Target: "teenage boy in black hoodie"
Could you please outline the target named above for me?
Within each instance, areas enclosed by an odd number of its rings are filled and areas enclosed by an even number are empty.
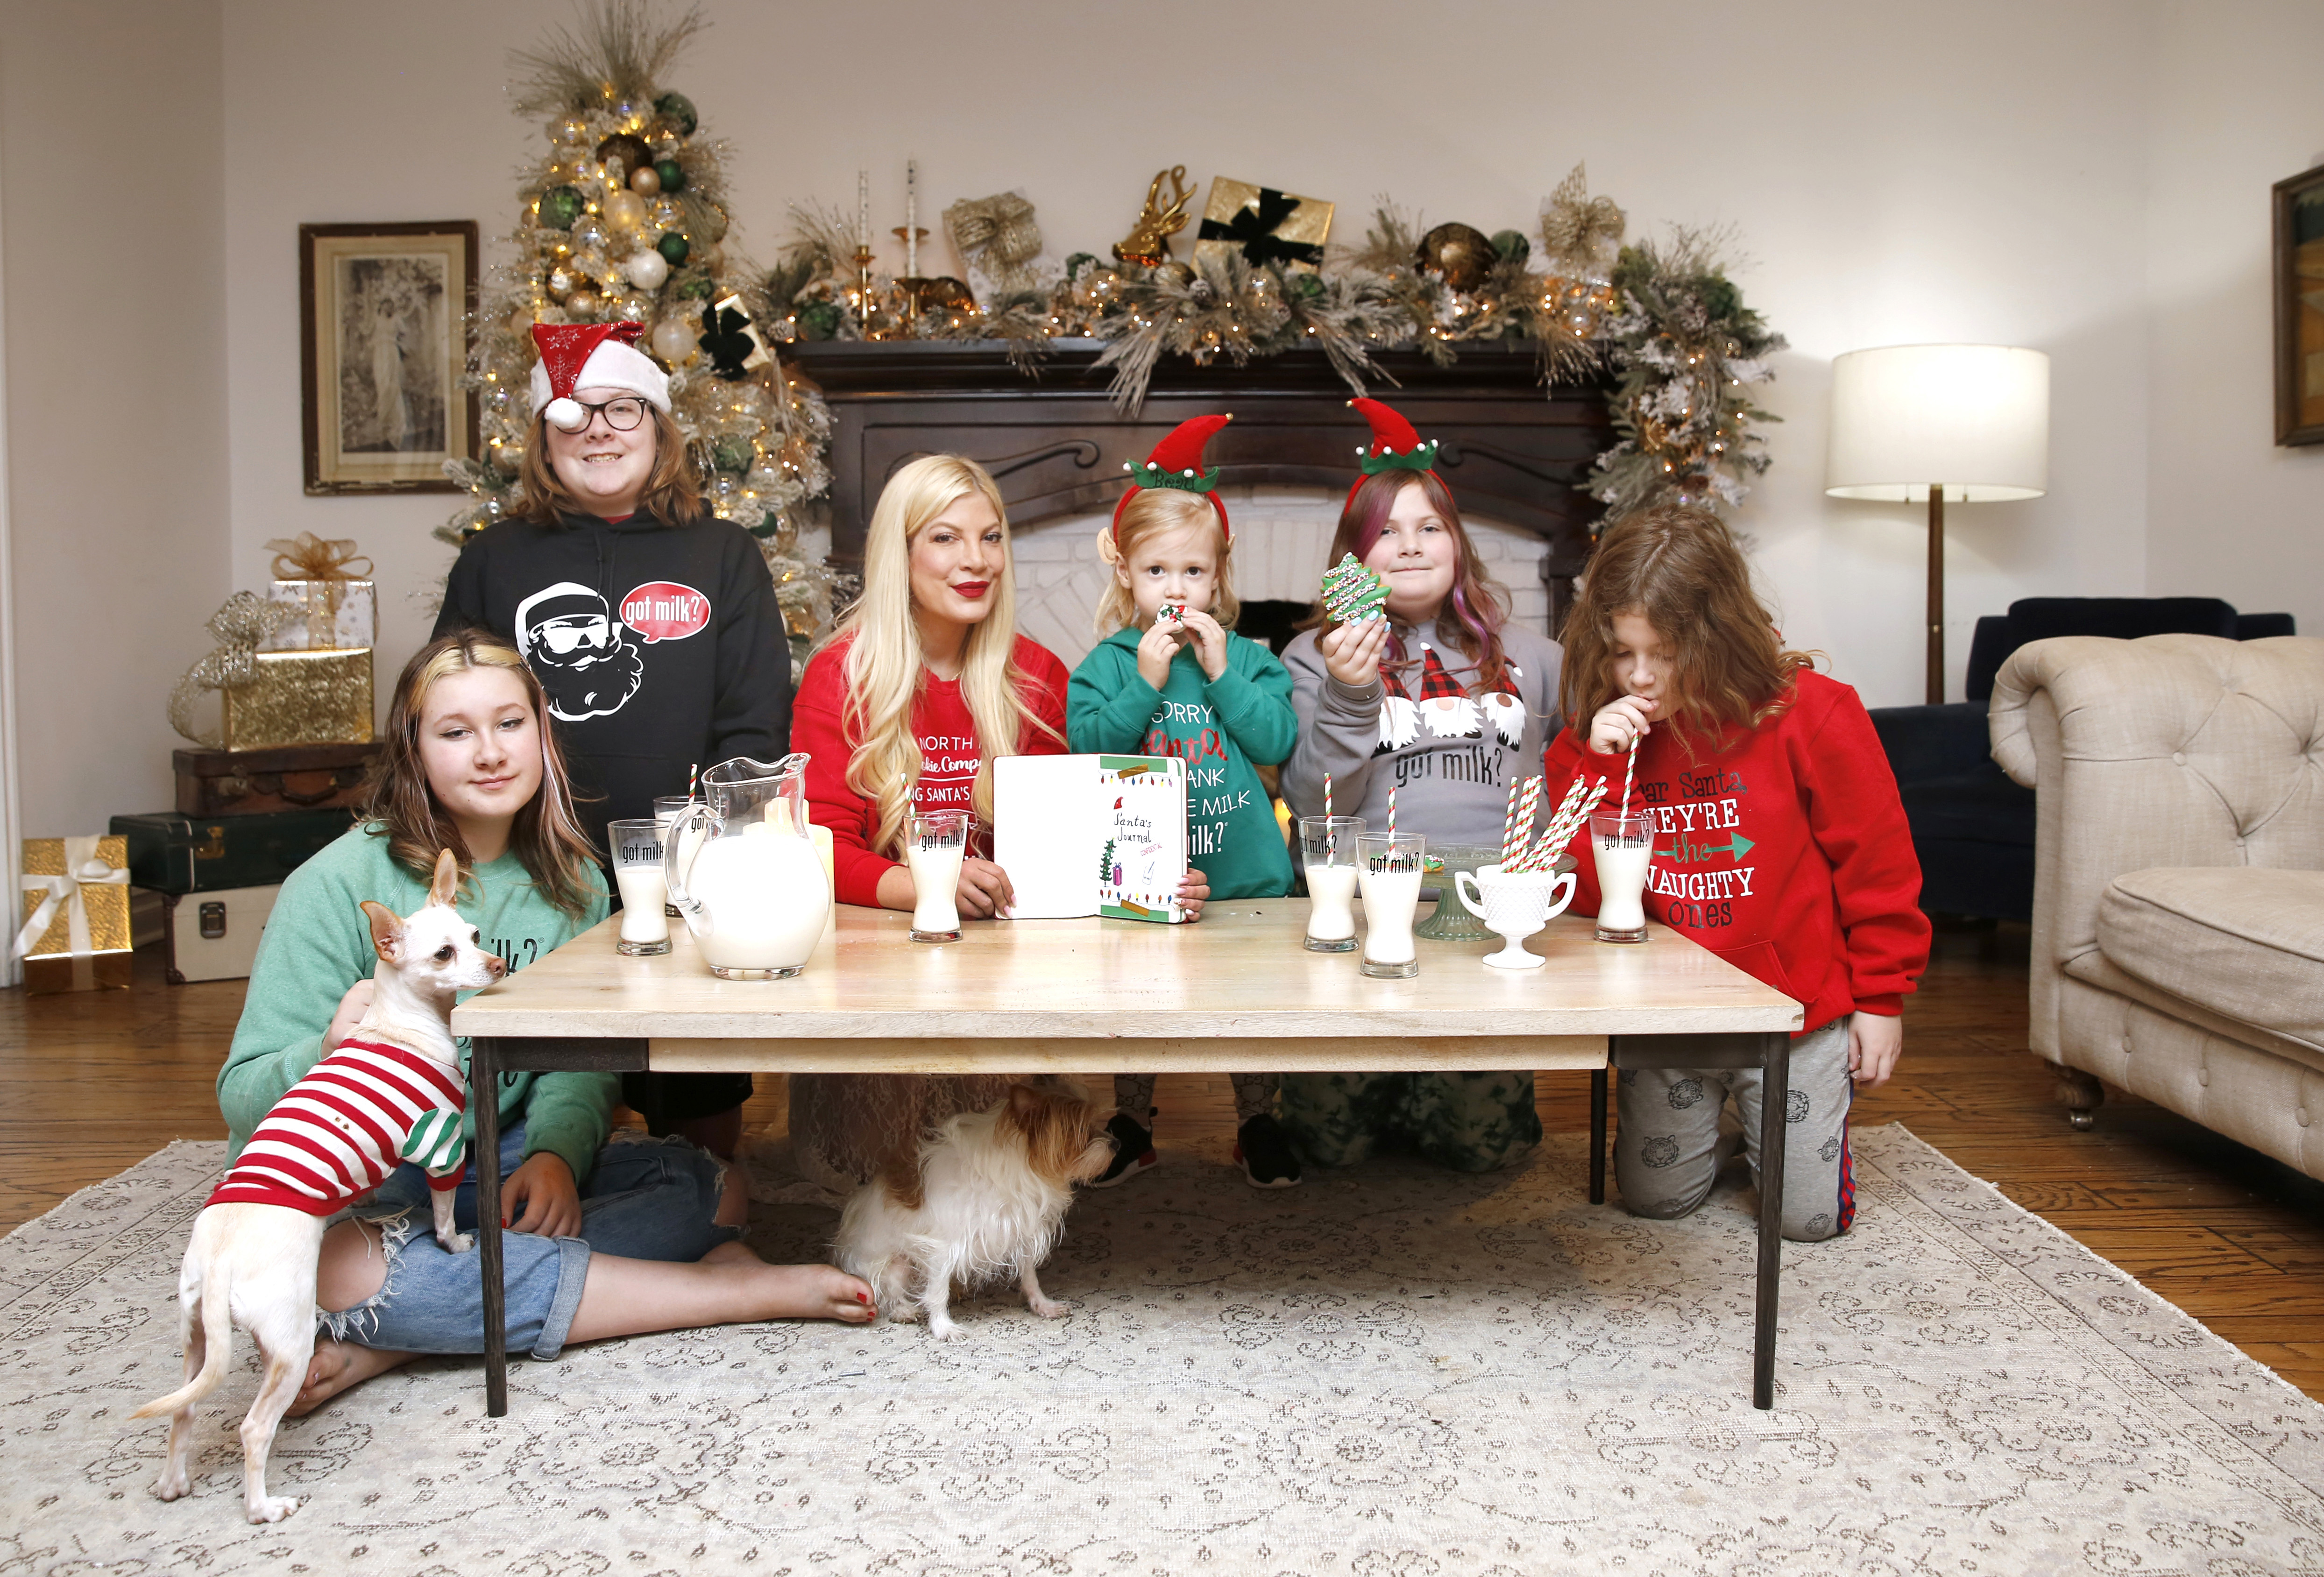
[[[791,684],[788,649],[773,586],[758,546],[743,529],[707,513],[669,403],[668,374],[636,347],[637,324],[536,326],[531,425],[520,470],[521,497],[510,518],[471,537],[450,572],[435,635],[478,626],[513,642],[542,682],[577,791],[580,819],[602,848],[609,820],[650,816],[653,797],[686,793],[689,770],[742,755],[773,761],[788,752]],[[731,1158],[752,1082],[747,1074],[632,1074],[624,1078],[624,1097],[656,1133],[677,1132]]]

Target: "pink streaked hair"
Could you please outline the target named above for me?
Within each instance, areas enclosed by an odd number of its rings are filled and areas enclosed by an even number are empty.
[[[1480,569],[1451,491],[1434,472],[1386,471],[1364,479],[1351,493],[1344,509],[1326,562],[1336,563],[1350,551],[1360,561],[1368,561],[1405,485],[1418,485],[1452,534],[1457,550],[1454,583],[1448,599],[1455,642],[1476,670],[1475,685],[1480,693],[1499,689],[1508,684],[1499,633],[1507,616],[1500,586]],[[1400,665],[1408,659],[1391,632],[1387,659]]]

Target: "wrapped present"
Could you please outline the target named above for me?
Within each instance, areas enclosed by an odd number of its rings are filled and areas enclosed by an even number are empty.
[[[23,840],[21,884],[23,919],[13,949],[23,962],[23,982],[28,994],[127,988],[131,982],[132,946],[126,840],[118,835]]]
[[[265,546],[276,554],[268,601],[291,607],[292,614],[260,643],[260,651],[366,649],[376,645],[377,604],[375,583],[369,577],[372,561],[358,553],[354,540],[321,540],[309,532],[294,539],[270,540]]]
[[[1253,265],[1270,263],[1312,267],[1320,266],[1334,209],[1331,203],[1222,178],[1213,178],[1197,236],[1197,256],[1216,248],[1237,250]]]
[[[223,688],[223,745],[227,751],[253,751],[289,745],[367,742],[374,737],[373,653],[366,650],[256,652],[249,682]]]

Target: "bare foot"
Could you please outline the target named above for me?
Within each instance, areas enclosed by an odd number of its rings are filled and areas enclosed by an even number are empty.
[[[408,1352],[374,1349],[330,1339],[318,1340],[304,1384],[287,1410],[289,1416],[304,1416],[331,1397],[367,1379],[410,1361],[415,1355]]]
[[[740,1241],[733,1241],[715,1247],[699,1263],[735,1266],[752,1277],[751,1300],[757,1312],[752,1317],[759,1320],[785,1318],[835,1319],[844,1323],[867,1323],[877,1318],[870,1284],[827,1265],[768,1265]]]

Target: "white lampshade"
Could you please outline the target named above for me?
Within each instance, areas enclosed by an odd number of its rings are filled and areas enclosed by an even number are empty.
[[[1848,353],[1834,360],[1826,493],[1838,498],[1925,503],[1932,484],[1941,485],[1946,502],[1997,502],[2038,497],[2045,492],[2050,364],[2043,353],[2006,346],[1932,345],[1881,347]]]

